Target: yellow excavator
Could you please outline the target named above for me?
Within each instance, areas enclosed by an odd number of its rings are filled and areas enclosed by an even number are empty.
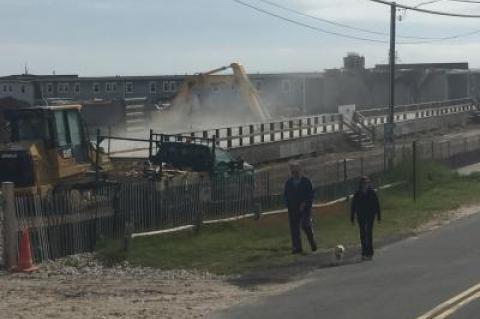
[[[57,105],[55,106],[40,106],[24,108],[7,109],[2,112],[3,117],[8,125],[9,142],[0,144],[0,182],[6,181],[15,182],[15,192],[26,194],[39,194],[44,195],[59,190],[80,188],[93,186],[96,177],[94,172],[96,156],[95,148],[88,139],[87,132],[80,115],[81,105]],[[99,166],[107,167],[110,161],[102,155],[99,159]]]
[[[185,124],[186,119],[192,117],[192,112],[198,102],[199,95],[194,92],[202,92],[202,95],[215,95],[216,92],[223,90],[233,90],[238,93],[243,105],[227,105],[234,104],[231,100],[224,102],[217,111],[210,110],[212,114],[203,114],[209,112],[200,108],[199,113],[206,117],[215,117],[220,111],[226,111],[228,117],[234,117],[239,113],[248,114],[249,121],[260,122],[265,122],[272,118],[267,109],[262,106],[257,90],[250,81],[242,65],[238,63],[231,63],[230,65],[189,76],[182,82],[174,98],[169,102],[164,104],[162,112],[157,112],[155,121],[163,128],[168,128],[177,124]],[[233,70],[231,75],[218,75],[218,73],[229,69]],[[244,105],[248,107],[240,110]],[[242,120],[238,118],[234,120]]]

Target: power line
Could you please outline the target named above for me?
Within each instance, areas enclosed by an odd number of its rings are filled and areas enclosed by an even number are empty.
[[[306,17],[313,19],[333,25],[357,31],[384,36],[388,36],[389,34],[385,32],[380,32],[353,26],[345,24],[331,20],[316,16],[304,13],[295,9],[283,6],[271,1],[267,0],[257,0],[259,1],[281,9]],[[398,35],[398,38],[412,39],[425,40],[443,40],[443,38],[435,37],[422,37],[418,36]],[[442,0],[435,0],[429,2],[436,2]]]
[[[311,30],[340,37],[357,40],[370,42],[377,43],[388,43],[388,41],[384,40],[367,38],[326,30],[312,25],[288,18],[278,14],[269,11],[255,6],[245,2],[241,0],[231,0],[237,3],[257,11],[265,14],[293,24],[307,28]],[[440,38],[434,38],[424,41],[397,42],[397,44],[405,45],[426,44],[441,41],[455,39],[480,33],[480,30],[474,30],[474,31],[466,33]]]
[[[400,4],[396,4],[397,7],[401,8],[420,12],[429,14],[447,16],[453,17],[468,18],[480,18],[480,15],[471,15],[455,13],[445,12],[432,10],[422,9],[417,7],[413,7]],[[385,4],[390,6],[394,3],[382,0],[368,0],[370,1],[378,3]]]
[[[480,1],[466,0],[445,0],[448,1],[454,2],[469,3],[480,4]]]
[[[413,7],[416,8],[417,8],[424,5],[427,5],[435,3],[442,1],[443,0],[432,0],[430,1],[426,1],[418,4]]]
[[[368,38],[355,36],[327,30],[298,21],[282,16],[255,6],[240,0],[231,0],[237,3],[250,8],[254,10],[277,18],[288,22],[314,30],[320,32],[345,38],[378,43],[386,43],[389,41]]]

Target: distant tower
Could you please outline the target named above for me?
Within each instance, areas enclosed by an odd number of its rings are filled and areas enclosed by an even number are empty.
[[[344,69],[350,71],[354,71],[361,70],[365,69],[365,58],[357,53],[353,52],[349,52],[345,58],[344,56]]]

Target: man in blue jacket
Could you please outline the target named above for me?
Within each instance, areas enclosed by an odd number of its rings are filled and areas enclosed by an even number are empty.
[[[303,252],[300,234],[300,227],[302,228],[306,235],[311,247],[312,251],[317,251],[317,246],[314,237],[312,226],[311,211],[313,196],[313,189],[311,181],[306,177],[302,175],[301,169],[298,163],[295,162],[290,164],[290,178],[285,182],[284,195],[285,201],[288,211],[289,222],[292,244],[292,254],[298,254]]]

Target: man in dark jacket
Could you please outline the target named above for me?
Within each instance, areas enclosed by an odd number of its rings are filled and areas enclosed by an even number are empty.
[[[306,177],[302,175],[300,165],[297,163],[290,163],[290,169],[291,177],[285,182],[284,196],[288,211],[289,222],[292,244],[292,253],[297,254],[303,252],[300,234],[300,227],[302,228],[306,235],[311,247],[312,251],[317,251],[317,246],[314,237],[312,226],[311,214],[311,210],[313,198],[313,189],[311,181]]]
[[[360,237],[362,249],[362,260],[371,260],[374,255],[372,234],[374,221],[376,216],[379,223],[381,222],[381,215],[379,201],[376,192],[372,187],[368,177],[364,176],[360,181],[359,188],[354,195],[351,206],[351,221],[354,226],[355,222],[355,216],[356,216],[360,230]]]

